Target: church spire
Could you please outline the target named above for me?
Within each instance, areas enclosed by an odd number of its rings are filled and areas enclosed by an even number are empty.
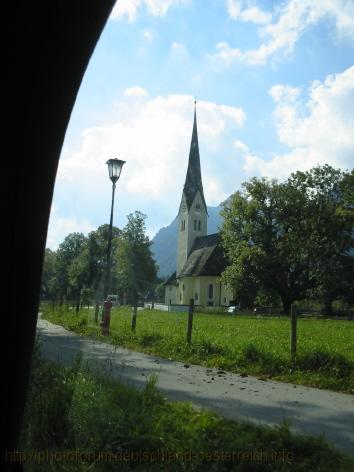
[[[197,128],[196,107],[197,102],[195,98],[194,122],[193,127],[192,136],[189,156],[188,167],[183,192],[185,196],[188,209],[190,209],[196,194],[199,189],[199,191],[206,210],[206,205],[203,190],[201,174],[200,161],[198,138]]]

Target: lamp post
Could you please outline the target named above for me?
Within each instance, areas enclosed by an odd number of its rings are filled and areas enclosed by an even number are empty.
[[[106,269],[104,281],[104,286],[103,290],[104,302],[107,299],[110,281],[111,263],[111,254],[112,232],[113,216],[114,200],[116,183],[120,176],[122,168],[125,162],[121,160],[117,159],[109,159],[106,163],[108,166],[109,177],[112,182],[112,196],[111,209],[109,229],[108,236],[107,253],[106,264]],[[103,317],[104,315],[104,309],[103,311]]]

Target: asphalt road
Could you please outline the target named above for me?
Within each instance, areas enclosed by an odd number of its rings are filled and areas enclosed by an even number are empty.
[[[354,396],[350,395],[274,381],[263,381],[250,376],[244,377],[240,375],[194,365],[187,367],[183,363],[172,361],[83,338],[58,326],[38,318],[37,331],[40,336],[43,357],[69,366],[78,354],[82,355],[81,362],[88,362],[108,372],[115,378],[124,383],[140,388],[144,387],[150,374],[158,374],[157,387],[167,399],[189,401],[196,407],[215,411],[227,418],[261,424],[278,425],[285,419],[290,421],[290,427],[293,431],[317,436],[322,434],[338,448],[350,453],[354,456]]]

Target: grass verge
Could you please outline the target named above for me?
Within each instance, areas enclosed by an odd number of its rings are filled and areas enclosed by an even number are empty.
[[[226,420],[211,412],[194,410],[188,403],[167,402],[155,388],[157,377],[151,377],[141,391],[123,385],[102,373],[96,373],[81,364],[79,359],[73,367],[62,367],[42,360],[37,350],[34,357],[19,452],[19,457],[28,471],[108,471],[112,470],[159,471],[273,471],[333,471],[348,472],[354,469],[354,460],[332,448],[323,438],[306,437],[292,434],[286,424],[277,428],[263,427]]]

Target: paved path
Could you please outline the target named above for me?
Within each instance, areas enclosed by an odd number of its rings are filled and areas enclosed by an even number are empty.
[[[338,448],[354,454],[354,396],[274,381],[262,381],[253,377],[243,377],[239,375],[193,365],[186,368],[183,363],[167,360],[84,338],[39,318],[37,328],[42,341],[42,351],[45,358],[65,364],[69,366],[78,353],[82,353],[82,359],[109,371],[116,378],[125,383],[138,387],[144,387],[148,376],[154,373],[158,375],[158,388],[168,399],[190,401],[197,408],[203,408],[215,411],[230,419],[243,420],[261,424],[276,425],[281,423],[283,419],[290,419],[292,430],[306,434],[317,435],[323,434]]]

